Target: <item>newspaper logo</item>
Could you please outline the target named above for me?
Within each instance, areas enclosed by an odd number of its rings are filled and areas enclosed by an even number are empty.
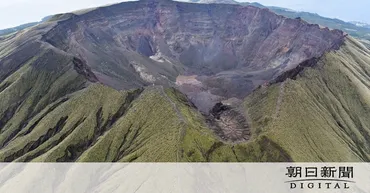
[[[354,172],[353,167],[346,166],[336,167],[325,166],[323,167],[297,167],[291,166],[286,168],[288,173],[284,174],[290,179],[284,183],[289,184],[290,189],[308,189],[317,190],[324,189],[322,190],[335,189],[350,189],[351,184],[355,183],[353,180],[353,176]]]

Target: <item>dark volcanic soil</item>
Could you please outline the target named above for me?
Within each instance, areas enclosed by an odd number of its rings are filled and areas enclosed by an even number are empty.
[[[237,109],[232,107],[224,104],[220,102],[215,105],[210,112],[210,115],[207,120],[209,125],[214,131],[217,135],[221,137],[221,139],[226,141],[235,142],[244,141],[249,139],[251,134],[250,132],[250,128],[244,115],[236,110]]]

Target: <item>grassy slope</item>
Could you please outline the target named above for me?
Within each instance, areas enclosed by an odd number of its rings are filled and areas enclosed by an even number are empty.
[[[315,68],[308,68],[295,80],[290,80],[257,90],[246,99],[245,105],[252,123],[252,138],[249,142],[240,144],[228,144],[221,141],[207,128],[203,116],[190,104],[185,96],[172,88],[152,87],[128,91],[118,91],[102,85],[88,83],[85,78],[74,71],[70,58],[55,53],[50,50],[46,50],[28,61],[0,83],[0,116],[1,136],[0,161],[67,161],[98,162],[135,161],[139,162],[166,161],[213,161],[217,162],[236,161],[369,161],[369,133],[370,123],[368,119],[370,101],[369,96],[369,51],[354,40],[348,39],[345,45],[338,51],[326,54]],[[44,57],[55,62],[42,62]]]
[[[369,134],[370,122],[368,118],[370,101],[369,86],[369,51],[352,39],[348,39],[340,50],[326,54],[315,68],[308,68],[295,80],[290,80],[257,90],[245,100],[245,105],[252,123],[252,138],[249,142],[241,144],[229,144],[221,142],[206,125],[203,116],[190,104],[185,96],[172,88],[152,87],[128,91],[118,91],[99,84],[88,84],[85,78],[74,71],[70,59],[56,54],[48,55],[49,51],[42,52],[31,59],[0,83],[0,104],[1,142],[0,161],[80,161],[84,162],[99,161],[135,161],[139,162],[154,161],[213,161],[217,162],[236,161],[369,161]],[[46,56],[56,63],[42,63],[40,59]]]
[[[120,92],[99,84],[93,84],[87,88],[75,93],[63,102],[58,101],[48,106],[30,120],[28,125],[17,134],[5,147],[0,150],[0,160],[5,161],[45,161],[49,162],[60,161],[70,161],[97,162],[136,161],[140,162],[153,161],[167,162],[172,161],[258,161],[261,151],[265,151],[263,147],[271,146],[267,140],[259,144],[246,147],[239,145],[224,144],[205,126],[203,118],[192,106],[182,94],[173,89],[164,89],[160,87],[155,87],[139,90]],[[265,159],[275,159],[270,153],[266,153]],[[278,161],[281,156],[278,152],[274,155],[279,159],[273,161]]]
[[[277,161],[290,160],[289,156],[280,153],[282,150],[268,139],[262,138],[247,144],[234,145],[221,142],[206,125],[204,118],[188,101],[186,97],[174,89],[164,89],[160,87],[149,87],[144,90],[118,91],[102,85],[89,82],[86,78],[75,71],[72,57],[50,46],[41,44],[36,41],[17,48],[13,46],[18,40],[10,37],[1,42],[0,61],[0,127],[0,161],[179,161]]]
[[[135,161],[140,162],[151,161],[212,161],[216,162],[237,161],[369,161],[370,123],[368,119],[370,100],[369,95],[370,51],[352,39],[348,39],[345,45],[338,51],[326,54],[315,68],[306,69],[297,80],[290,80],[257,90],[245,100],[245,106],[252,122],[252,138],[249,142],[240,144],[229,144],[221,142],[206,125],[203,116],[188,102],[187,98],[174,89],[164,89],[160,86],[121,92],[99,84],[92,84],[74,70],[71,56],[47,46],[34,43],[32,47],[14,47],[13,39],[8,37],[0,43],[0,81],[0,161]]]
[[[370,113],[370,51],[354,40],[349,38],[344,46],[338,51],[327,53],[319,62],[318,67],[306,69],[296,80],[289,79],[283,83],[259,90],[247,98],[245,103],[248,108],[255,128],[263,135],[274,141],[287,151],[294,161],[369,161],[370,145],[370,121],[369,117]],[[279,98],[282,97],[280,108],[276,108]],[[276,109],[280,109],[276,116]]]
[[[48,54],[53,52],[49,50],[28,60],[26,63],[0,83],[0,101],[0,129],[1,133],[0,138],[0,143],[2,147],[6,144],[28,123],[30,118],[42,111],[45,107],[61,98],[61,96],[65,96],[73,92],[82,88],[86,82],[84,78],[75,72],[71,67],[71,62],[68,57],[54,55],[52,56]],[[48,57],[51,62],[50,64],[43,60],[44,57]],[[45,64],[49,67],[44,68]]]
[[[1,140],[0,161],[239,161],[258,161],[264,153],[264,147],[272,145],[267,142],[251,146],[224,144],[206,127],[204,119],[188,101],[183,95],[174,89],[164,89],[160,87],[147,88],[143,91],[139,90],[121,92],[99,84],[92,84],[83,90],[87,83],[85,79],[74,71],[68,58],[52,56],[56,64],[49,63],[47,69],[39,62],[50,50],[33,58],[4,80],[0,85],[0,100]],[[268,160],[279,161],[280,157],[279,152],[276,159],[267,153]]]

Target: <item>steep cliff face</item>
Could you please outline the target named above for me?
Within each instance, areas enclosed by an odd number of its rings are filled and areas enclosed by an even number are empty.
[[[195,75],[197,80],[201,82],[201,89],[207,91],[208,98],[216,98],[211,95],[227,98],[234,97],[243,98],[259,85],[273,79],[281,73],[293,68],[302,62],[311,58],[320,56],[325,52],[339,47],[343,41],[344,34],[338,30],[321,29],[318,25],[312,25],[298,19],[289,19],[276,15],[268,10],[250,6],[244,7],[236,5],[210,5],[174,2],[170,1],[140,1],[120,4],[97,9],[81,15],[74,15],[63,21],[43,36],[43,40],[64,51],[82,59],[90,66],[101,82],[118,89],[133,88],[150,84],[169,84],[174,83],[178,75]],[[204,95],[190,89],[187,94],[196,101]]]

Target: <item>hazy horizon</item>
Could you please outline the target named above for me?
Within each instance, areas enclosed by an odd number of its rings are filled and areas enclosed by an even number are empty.
[[[51,0],[14,0],[10,1],[5,1],[0,4],[0,29],[11,28],[22,24],[39,21],[46,16],[88,8],[106,5],[109,4],[123,2],[122,0],[80,0],[76,1],[68,0],[61,1]],[[278,0],[280,1],[272,0],[255,0],[252,2],[257,2],[267,6],[277,6],[292,9],[298,11],[305,11],[315,13],[325,17],[336,18],[346,21],[356,21],[370,23],[370,13],[365,9],[370,6],[370,1],[358,0],[349,1],[339,0],[328,0],[324,1],[314,0]],[[250,1],[238,0],[241,2],[248,2]]]

